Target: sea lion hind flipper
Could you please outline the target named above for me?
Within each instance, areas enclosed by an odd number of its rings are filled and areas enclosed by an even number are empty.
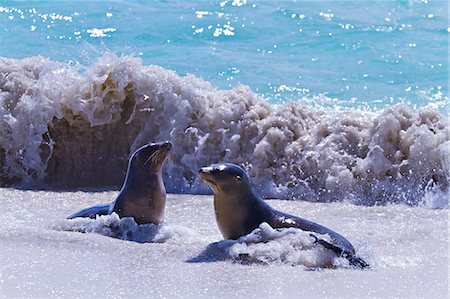
[[[98,215],[108,215],[109,213],[110,208],[111,204],[103,204],[101,205],[97,205],[86,208],[79,211],[67,217],[67,219],[72,219],[76,218],[81,217],[95,218]]]
[[[316,239],[316,242],[320,244],[324,247],[333,251],[338,255],[342,255],[343,253],[347,253],[349,255],[355,255],[355,250],[353,246],[346,238],[334,231],[326,227],[319,224],[302,218],[277,211],[274,210],[274,225],[278,227],[293,227],[298,228],[305,231],[322,235],[327,235],[332,239],[329,242],[318,238],[313,234],[309,234]]]
[[[334,252],[337,256],[342,257],[343,257],[348,260],[351,266],[357,267],[363,269],[368,267],[371,266],[362,259],[356,256],[351,252],[345,250],[322,239],[320,239],[316,236],[313,233],[309,235],[315,239],[314,243],[320,244],[322,246]]]
[[[350,263],[350,265],[363,269],[366,268],[370,268],[370,265],[362,259],[356,256],[353,255],[349,257],[346,257],[347,259]]]

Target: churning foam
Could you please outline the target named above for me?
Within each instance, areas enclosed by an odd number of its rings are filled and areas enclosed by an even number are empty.
[[[215,243],[209,244],[201,254],[188,262],[205,262],[229,260],[240,263],[247,264],[285,264],[293,266],[303,266],[307,268],[340,267],[351,267],[345,258],[337,257],[334,253],[315,243],[315,238],[311,237],[310,233],[296,228],[273,229],[268,223],[263,223],[257,228],[248,234],[243,236],[236,240],[223,240]],[[322,239],[329,241],[330,239],[328,235],[316,235]]]
[[[53,226],[53,228],[57,230],[81,232],[84,233],[95,233],[124,240],[133,241],[141,243],[163,243],[183,237],[189,239],[196,235],[190,229],[180,226],[163,224],[159,225],[153,224],[144,224],[140,225],[135,222],[133,218],[128,217],[120,218],[115,212],[110,215],[97,216],[96,219],[82,218],[77,218],[63,221]]]
[[[145,143],[169,140],[173,145],[173,163],[164,167],[164,181],[169,192],[208,193],[207,188],[199,183],[196,169],[218,162],[232,162],[244,166],[259,191],[266,196],[321,201],[344,200],[364,204],[399,202],[414,204],[424,203],[429,206],[447,207],[450,175],[450,135],[448,118],[432,108],[413,111],[406,105],[395,105],[377,113],[365,113],[360,111],[328,112],[302,106],[301,101],[278,106],[271,105],[256,95],[247,86],[239,86],[231,90],[218,90],[208,82],[194,76],[179,77],[175,72],[155,66],[143,66],[139,59],[131,57],[119,57],[107,54],[87,70],[68,66],[39,57],[32,57],[21,60],[0,58],[0,112],[2,116],[0,120],[0,185],[19,184],[68,188],[118,186],[122,183],[130,153]]]
[[[309,268],[336,267],[350,267],[348,261],[343,258],[337,257],[334,253],[315,243],[315,239],[311,237],[309,233],[296,228],[274,229],[267,223],[263,223],[248,235],[243,236],[237,240],[224,240],[209,244],[205,250],[188,262],[222,261],[227,260],[247,264],[285,264],[295,266],[299,265]],[[53,225],[53,229],[57,230],[87,233],[94,233],[119,239],[141,243],[178,243],[184,245],[190,242],[197,244],[204,242],[205,238],[197,234],[190,229],[180,226],[164,224],[157,225],[153,224],[138,225],[133,218],[120,218],[116,213],[109,215],[96,216],[96,219],[80,218],[65,220]],[[328,235],[318,235],[323,239],[330,240]]]
[[[315,239],[312,238],[309,233],[295,228],[290,228],[278,230],[274,229],[267,223],[262,223],[259,227],[249,234],[242,237],[237,240],[226,240],[217,243],[217,246],[227,254],[230,259],[241,262],[250,263],[260,263],[264,264],[277,263],[281,263],[291,265],[301,265],[309,268],[339,266],[349,266],[348,263],[342,263],[342,259],[337,257],[330,251],[314,243]],[[322,239],[328,239],[326,235]]]

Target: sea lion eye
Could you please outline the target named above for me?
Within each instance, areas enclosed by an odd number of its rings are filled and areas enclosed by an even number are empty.
[[[242,180],[241,176],[237,175],[239,176],[236,176],[236,178],[240,183]]]

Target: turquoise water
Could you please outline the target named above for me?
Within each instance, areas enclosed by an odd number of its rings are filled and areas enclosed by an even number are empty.
[[[400,102],[408,103],[411,108],[427,106],[440,109],[448,104],[448,43],[449,33],[447,1],[266,1],[225,0],[204,2],[170,1],[0,1],[0,56],[19,58],[39,55],[70,64],[92,65],[107,51],[122,55],[140,56],[145,65],[155,64],[176,71],[179,75],[193,74],[209,81],[218,88],[230,88],[242,83],[273,103],[299,101],[308,105],[329,106],[342,108],[377,109]]]

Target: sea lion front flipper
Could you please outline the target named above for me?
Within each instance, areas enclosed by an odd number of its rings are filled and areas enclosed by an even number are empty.
[[[83,209],[67,217],[67,219],[73,219],[79,217],[84,217],[95,218],[97,214],[98,215],[108,215],[109,213],[110,208],[111,204],[104,204],[100,205],[97,205]]]

